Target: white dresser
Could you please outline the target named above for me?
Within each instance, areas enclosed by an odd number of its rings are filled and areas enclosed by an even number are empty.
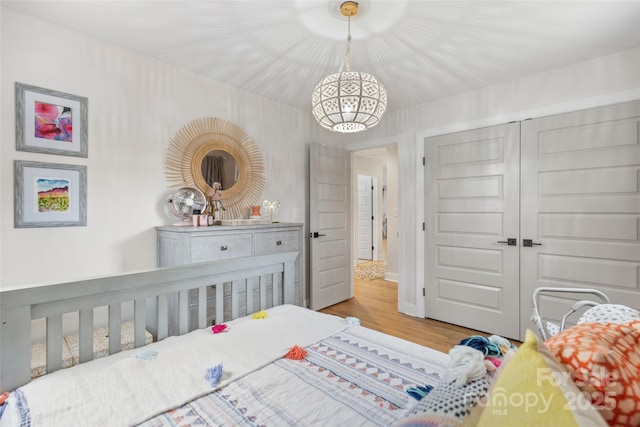
[[[303,268],[303,224],[293,223],[275,223],[259,225],[192,227],[188,226],[165,226],[157,227],[157,262],[159,267],[171,266],[256,255],[263,255],[283,252],[298,251],[299,255],[295,264],[295,300],[297,305],[303,305],[304,297],[304,286],[302,286]],[[227,283],[224,291],[225,299],[230,298],[233,291],[246,299],[247,286],[250,292],[250,301],[255,301],[255,309],[259,309],[259,303],[270,296],[259,294],[258,286],[251,283],[239,285]],[[215,317],[215,290],[211,285],[207,292],[207,319],[210,324]],[[195,326],[197,317],[197,307],[190,302],[190,324]],[[267,286],[267,292],[272,292],[271,282]],[[231,313],[225,313],[225,319],[230,317]],[[250,313],[238,313],[241,315]]]

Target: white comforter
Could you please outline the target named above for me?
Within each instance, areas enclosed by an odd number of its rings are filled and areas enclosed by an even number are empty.
[[[208,327],[179,337],[172,337],[156,343],[53,373],[37,379],[13,392],[9,399],[9,405],[0,421],[0,427],[25,425],[38,426],[126,426],[140,423],[154,416],[219,388],[284,356],[293,345],[307,346],[343,330],[348,326],[344,319],[319,313],[292,305],[285,305],[268,309],[269,316],[264,319],[241,318],[227,323],[228,331],[214,335]],[[222,363],[223,376],[214,387],[206,378],[207,371]]]

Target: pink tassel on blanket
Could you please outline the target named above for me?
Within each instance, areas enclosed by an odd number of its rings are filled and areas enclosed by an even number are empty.
[[[302,360],[307,357],[307,352],[304,348],[297,346],[299,345],[294,345],[285,356],[285,358],[296,360]]]
[[[218,324],[214,325],[211,329],[214,334],[219,334],[217,333],[225,332],[227,329],[227,325],[223,323],[222,324]]]

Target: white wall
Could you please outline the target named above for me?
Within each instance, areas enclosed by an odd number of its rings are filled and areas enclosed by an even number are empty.
[[[337,140],[330,132],[319,132],[310,114],[226,85],[39,20],[2,7],[0,38],[1,55],[0,80],[1,167],[0,182],[0,287],[5,288],[74,280],[85,277],[153,268],[156,264],[156,241],[155,226],[170,224],[176,220],[166,210],[166,196],[170,193],[165,178],[164,155],[170,140],[181,127],[199,117],[220,117],[233,121],[251,135],[262,150],[266,173],[266,183],[262,198],[281,201],[280,221],[304,222],[308,141],[335,144]],[[88,211],[86,227],[68,227],[16,229],[13,224],[13,163],[15,159],[57,163],[86,165],[88,177]],[[14,82],[19,82],[87,97],[89,116],[88,159],[15,151]]]
[[[422,230],[424,218],[424,190],[422,162],[424,137],[493,125],[510,121],[555,114],[635,99],[640,99],[640,47],[607,56],[454,96],[409,109],[388,112],[377,127],[364,133],[356,134],[354,139],[345,143],[345,148],[351,151],[386,145],[398,142],[399,198],[399,275],[400,311],[412,315],[424,316],[424,300],[422,296],[423,278],[424,240]]]

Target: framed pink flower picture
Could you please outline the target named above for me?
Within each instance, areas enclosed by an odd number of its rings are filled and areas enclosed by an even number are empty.
[[[16,150],[81,157],[88,157],[87,143],[88,129],[88,103],[87,98],[20,83],[16,83]]]

